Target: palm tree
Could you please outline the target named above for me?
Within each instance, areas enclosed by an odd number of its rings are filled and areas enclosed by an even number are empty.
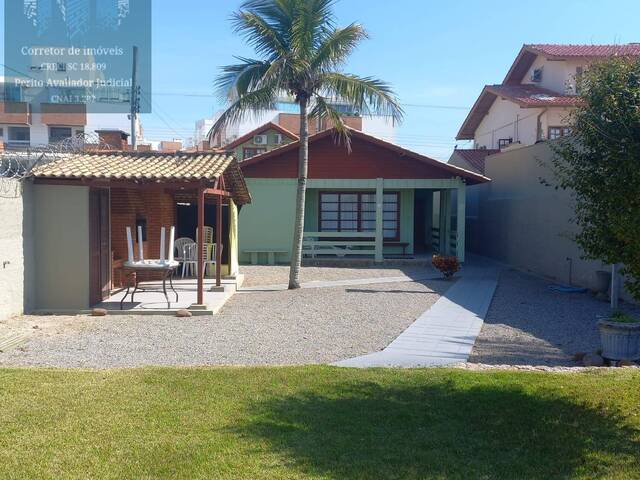
[[[363,115],[377,114],[391,116],[394,121],[401,121],[403,112],[390,86],[378,79],[343,73],[340,68],[362,40],[369,36],[361,25],[353,23],[343,28],[336,27],[333,7],[336,0],[248,0],[242,4],[239,11],[231,16],[235,32],[242,35],[255,50],[258,59],[236,57],[239,63],[222,68],[222,73],[215,82],[219,92],[228,103],[228,107],[214,125],[210,133],[211,137],[228,125],[241,121],[246,116],[274,109],[278,99],[286,95],[293,97],[299,106],[300,116],[298,181],[293,246],[289,283],[289,289],[299,288],[299,274],[301,262],[306,188],[309,156],[308,151],[309,117],[324,120],[333,125],[349,149],[349,133],[340,115],[331,104],[336,101],[345,102]]]

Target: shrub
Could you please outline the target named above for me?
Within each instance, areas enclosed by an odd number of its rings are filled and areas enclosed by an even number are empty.
[[[432,258],[432,262],[433,266],[439,270],[447,279],[453,276],[460,268],[460,264],[456,256],[450,256],[434,255]]]
[[[616,58],[606,62],[596,63],[586,71],[581,80],[582,103],[572,114],[569,120],[572,125],[572,135],[551,146],[556,153],[553,164],[560,188],[572,190],[575,201],[575,221],[580,229],[575,238],[587,258],[601,260],[610,264],[623,264],[622,272],[626,277],[626,286],[636,300],[640,300],[640,61],[624,58]]]
[[[630,315],[620,311],[616,311],[611,314],[610,320],[620,323],[638,323],[638,319],[635,318]]]

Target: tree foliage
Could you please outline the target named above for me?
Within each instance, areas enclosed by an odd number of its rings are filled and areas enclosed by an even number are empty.
[[[576,204],[575,220],[580,229],[575,239],[584,251],[587,258],[601,260],[608,263],[621,263],[627,278],[626,286],[635,299],[640,299],[640,61],[628,58],[615,58],[609,61],[593,64],[578,81],[583,102],[571,115],[572,135],[554,144],[554,154],[553,166],[561,188],[573,190]]]
[[[228,103],[228,107],[213,127],[213,134],[226,125],[236,123],[248,116],[275,108],[278,99],[287,95],[299,102],[304,99],[313,103],[309,116],[326,119],[347,137],[348,133],[332,102],[347,103],[362,115],[387,115],[398,121],[402,120],[403,112],[390,86],[381,80],[344,73],[340,70],[356,48],[369,35],[361,25],[353,23],[344,27],[337,27],[333,11],[335,0],[247,0],[232,17],[233,28],[255,49],[257,59],[236,57],[239,63],[223,67],[216,84],[219,93]]]
[[[283,95],[293,98],[300,107],[300,146],[295,221],[289,288],[299,288],[299,274],[302,252],[306,183],[308,168],[308,118],[324,119],[335,128],[349,148],[349,132],[334,104],[346,104],[362,115],[386,115],[397,121],[402,120],[403,112],[394,93],[388,84],[375,78],[343,73],[342,68],[351,54],[368,35],[361,25],[353,23],[345,27],[337,27],[333,9],[336,0],[246,0],[232,18],[234,28],[254,49],[258,58],[236,57],[239,63],[224,67],[216,83],[219,92],[228,103],[228,107],[213,126],[210,139],[226,126],[242,121],[245,117],[276,109],[276,103]]]

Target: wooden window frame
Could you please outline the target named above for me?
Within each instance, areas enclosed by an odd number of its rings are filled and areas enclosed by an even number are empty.
[[[383,241],[392,242],[400,241],[401,235],[401,224],[400,220],[401,214],[401,197],[399,191],[383,191]],[[322,207],[323,203],[322,198],[323,195],[357,195],[357,227],[356,232],[369,232],[369,230],[362,230],[362,223],[363,220],[361,216],[363,203],[373,203],[371,202],[362,202],[362,195],[375,195],[375,191],[320,191],[318,197],[318,218],[317,223],[319,232],[328,232],[333,230],[322,230]],[[384,237],[384,195],[395,195],[397,208],[395,212],[396,234],[394,237]],[[342,232],[341,227],[341,223],[340,196],[337,202],[323,202],[326,203],[337,203],[338,207],[337,212],[337,229],[335,232],[337,235]],[[375,237],[375,230],[371,232],[373,237]],[[345,230],[345,232],[350,232],[350,230]]]
[[[571,127],[565,126],[549,126],[547,132],[547,138],[548,140],[552,140],[570,135],[571,133]],[[551,138],[551,131],[552,129],[556,129],[560,130],[560,135],[559,137]]]

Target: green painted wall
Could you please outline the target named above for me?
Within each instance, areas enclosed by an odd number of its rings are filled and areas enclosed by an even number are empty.
[[[274,129],[270,129],[259,134],[261,135],[267,135],[268,137],[266,145],[255,145],[252,138],[234,149],[234,154],[239,161],[244,161],[243,152],[243,148],[265,148],[269,151],[291,142],[292,140],[286,136],[282,135],[282,144],[276,144],[276,135],[280,133],[280,132]]]
[[[245,250],[259,249],[287,251],[287,254],[277,254],[277,262],[282,263],[289,261],[293,232],[296,190],[297,183],[296,179],[274,179],[246,178],[247,183],[253,198],[253,203],[243,207],[239,217],[239,225],[240,263],[250,263],[250,255]],[[414,210],[415,190],[411,188],[392,188],[385,188],[385,191],[400,191],[400,241],[409,243],[405,253],[414,254]],[[320,188],[307,188],[305,212],[305,231],[318,231],[318,212],[319,192],[328,190],[339,191],[371,191],[371,188],[349,188],[342,185],[338,188],[331,188],[327,185]],[[384,254],[402,253],[401,247],[384,247]],[[431,217],[427,221],[425,237],[430,242]],[[260,255],[260,263],[266,263],[266,254]],[[431,192],[428,191],[429,201],[428,212],[431,211]]]
[[[33,201],[35,249],[34,273],[35,309],[48,311],[63,310],[89,309],[89,188],[84,187],[53,185],[34,185],[34,196]]]
[[[318,219],[319,197],[319,190],[313,189],[307,189],[305,205],[305,231],[309,232],[313,232],[318,231]]]
[[[238,232],[239,248],[239,259],[241,263],[250,263],[250,255],[245,250],[259,249],[282,250],[289,253],[277,255],[275,260],[279,263],[289,261],[293,235],[297,179],[277,179],[245,178],[252,197],[252,204],[244,205],[239,214],[239,228]],[[265,254],[260,257],[260,263],[266,263]]]

